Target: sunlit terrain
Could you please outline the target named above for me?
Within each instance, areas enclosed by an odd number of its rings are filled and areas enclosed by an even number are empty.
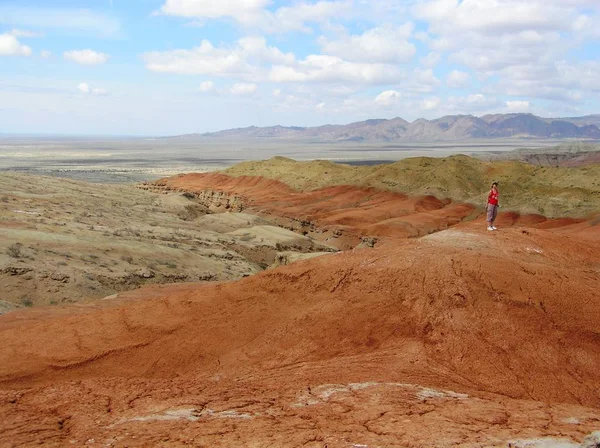
[[[320,159],[349,164],[368,164],[387,163],[410,157],[420,156],[443,157],[454,154],[485,155],[501,153],[520,148],[535,148],[557,145],[557,140],[480,140],[453,142],[370,143],[324,143],[305,141],[232,141],[214,140],[190,141],[174,138],[117,138],[11,137],[0,137],[0,170],[22,171],[101,183],[129,183],[156,179],[164,176],[192,172],[205,172],[225,168],[241,161],[262,160],[278,155],[298,160]]]

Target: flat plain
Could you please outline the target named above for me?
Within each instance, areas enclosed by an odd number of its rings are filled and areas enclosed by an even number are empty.
[[[342,163],[359,164],[389,163],[406,158],[420,156],[443,157],[454,154],[481,155],[502,153],[519,148],[533,148],[548,147],[558,144],[559,140],[520,140],[516,139],[472,140],[459,142],[363,143],[348,142],[338,143],[329,143],[314,141],[273,141],[169,138],[108,138],[0,136],[0,170],[24,171],[36,174],[67,177],[88,182],[105,183],[133,183],[188,172],[204,172],[222,169],[243,161],[256,161],[278,156],[304,161],[319,159]]]

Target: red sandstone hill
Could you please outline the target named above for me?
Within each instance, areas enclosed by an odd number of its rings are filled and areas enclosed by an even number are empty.
[[[267,216],[283,226],[308,234],[317,240],[326,241],[342,249],[349,249],[358,245],[363,237],[371,237],[380,239],[418,237],[446,229],[461,222],[476,219],[483,220],[482,211],[471,204],[445,199],[441,200],[431,195],[410,196],[400,193],[373,188],[348,185],[331,186],[307,191],[295,190],[283,182],[258,176],[243,176],[233,177],[219,173],[185,174],[156,181],[150,188],[157,188],[169,191],[182,191],[194,193],[204,205],[216,211],[239,211],[243,209],[251,213]],[[577,233],[593,239],[600,239],[599,216],[594,214],[584,218],[568,218],[548,219],[538,214],[522,214],[504,210],[497,221],[504,225],[522,224],[542,228],[559,228],[568,233]]]
[[[76,308],[58,308],[45,312],[15,312],[0,318],[0,413],[0,445],[95,446],[312,446],[317,447],[395,446],[527,446],[521,440],[553,438],[581,442],[586,434],[600,427],[600,242],[559,233],[564,227],[546,230],[517,226],[492,233],[481,229],[480,223],[467,223],[429,236],[321,257],[265,272],[235,283],[157,287],[137,290],[121,301]]]
[[[316,239],[336,245],[342,249],[349,249],[360,243],[362,237],[413,237],[425,235],[446,228],[474,215],[475,207],[469,204],[455,203],[448,199],[442,201],[432,196],[409,197],[403,194],[372,188],[365,188],[348,185],[333,186],[310,191],[297,191],[282,182],[255,176],[232,177],[218,173],[182,175],[156,181],[155,185],[160,188],[196,193],[206,206],[214,210],[244,210],[271,218],[282,225],[310,235]]]
[[[49,308],[10,313],[0,318],[0,446],[44,446],[357,447],[405,447],[574,446],[600,427],[600,242],[597,218],[548,220],[542,216],[503,212],[498,219],[499,232],[487,232],[474,206],[428,196],[413,197],[372,188],[336,186],[300,193],[277,181],[256,177],[231,177],[216,173],[173,177],[147,187],[186,191],[216,211],[245,209],[345,249],[355,248],[363,237],[379,239],[374,249],[356,249],[303,261],[232,283],[152,286],[87,306]]]

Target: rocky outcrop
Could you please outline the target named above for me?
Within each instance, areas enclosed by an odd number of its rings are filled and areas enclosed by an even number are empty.
[[[180,193],[184,195],[206,209],[211,212],[220,212],[224,211],[241,212],[247,207],[248,200],[244,197],[208,188],[200,191],[193,191],[183,188],[171,188],[166,181],[157,181],[153,183],[144,182],[136,187],[148,191],[165,194]]]
[[[302,192],[297,191],[282,182],[257,176],[245,176],[233,177],[219,173],[182,175],[160,180],[145,186],[163,191],[184,193],[214,211],[237,211],[241,209],[266,218],[280,226],[343,250],[353,248],[362,243],[364,237],[373,238],[398,237],[402,238],[422,236],[455,225],[471,215],[476,208],[472,205],[453,202],[449,200],[441,201],[431,196],[408,197],[403,194],[384,190],[346,185],[335,186]]]

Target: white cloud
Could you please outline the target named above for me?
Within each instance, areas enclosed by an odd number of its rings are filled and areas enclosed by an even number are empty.
[[[238,40],[233,48],[216,48],[207,40],[202,41],[201,45],[190,50],[176,50],[164,52],[151,52],[143,55],[146,66],[149,70],[162,73],[195,74],[229,76],[238,76],[245,75],[249,77],[259,77],[263,66],[270,63],[292,63],[295,59],[293,54],[286,54],[274,47],[267,46],[265,38],[260,37],[249,37]]]
[[[318,108],[318,103],[315,103],[314,98],[310,97],[300,96],[288,93],[284,94],[282,94],[275,96],[277,100],[275,104],[273,105],[275,110],[290,110],[311,109]]]
[[[240,52],[244,55],[255,60],[259,63],[263,62],[276,63],[289,63],[293,61],[295,57],[292,53],[284,53],[277,48],[272,46],[268,46],[265,37],[245,37],[238,40],[238,47]]]
[[[309,82],[369,84],[373,85],[391,83],[397,81],[401,74],[396,66],[385,64],[374,64],[350,62],[334,56],[320,55],[309,55],[304,59],[288,65],[276,65],[272,67],[269,76],[270,80],[276,82]]]
[[[515,97],[538,98],[574,104],[593,97],[594,94],[600,93],[600,78],[596,75],[600,69],[600,63],[596,61],[559,61],[536,64],[526,63],[505,68],[498,71],[498,81],[483,87],[488,92],[501,93]]]
[[[258,87],[256,84],[250,83],[236,83],[231,87],[230,91],[232,95],[247,96],[252,95],[257,92]]]
[[[257,20],[263,12],[264,8],[269,4],[269,0],[229,0],[225,1],[203,0],[167,0],[160,9],[160,13],[167,15],[190,18],[207,19],[215,19],[229,17],[234,19],[242,23],[249,23]]]
[[[360,109],[364,106],[363,102],[359,101],[358,99],[352,98],[348,98],[343,101],[341,106],[341,110],[351,111],[355,111]]]
[[[40,54],[42,58],[47,59],[51,57],[53,53],[47,50],[42,50]]]
[[[448,76],[446,81],[448,86],[454,88],[460,88],[465,87],[468,83],[470,77],[468,73],[457,70],[453,70]]]
[[[420,59],[420,61],[421,65],[427,68],[431,68],[435,67],[441,58],[441,54],[436,52],[429,52],[428,55]]]
[[[331,89],[341,95],[353,94],[355,86],[370,85],[395,84],[402,81],[410,91],[429,92],[440,83],[431,69],[416,69],[408,80],[405,71],[397,64],[393,64],[350,61],[335,55],[312,54],[299,61],[293,53],[284,53],[276,47],[269,46],[264,37],[244,37],[229,47],[215,47],[205,39],[198,47],[161,52],[149,52],[142,56],[149,70],[162,73],[220,76],[256,83],[264,82],[297,83],[326,83],[332,85]]]
[[[346,97],[352,95],[356,93],[358,89],[356,86],[352,87],[340,84],[338,85],[328,86],[326,92],[328,96],[341,97]]]
[[[11,34],[0,34],[0,56],[27,56],[31,55],[32,51],[30,47],[25,45],[21,44],[15,36]]]
[[[526,112],[530,110],[530,102],[528,101],[507,101],[506,104],[508,111],[513,112]]]
[[[418,93],[427,93],[432,91],[440,84],[440,80],[435,75],[432,69],[422,69],[416,68],[412,73],[403,83],[406,90]]]
[[[84,93],[90,93],[91,91],[89,84],[85,83],[80,83],[77,87],[79,91],[80,91]]]
[[[595,39],[600,38],[600,7],[598,12],[594,14],[582,14],[578,16],[573,23],[573,32],[577,33],[577,35],[582,37],[587,38]]]
[[[300,2],[290,6],[281,7],[273,12],[266,8],[272,3],[268,0],[229,0],[225,1],[203,0],[166,0],[157,13],[172,16],[182,17],[202,21],[210,19],[231,19],[247,27],[253,27],[268,32],[311,31],[306,27],[306,23],[323,23],[331,18],[336,17],[351,9],[353,3],[349,0],[335,1],[319,1],[315,3]]]
[[[104,89],[100,88],[93,88],[87,83],[83,82],[79,84],[78,83],[77,89],[82,93],[87,95],[100,96],[104,96],[108,94],[108,91]]]
[[[600,91],[600,61],[596,60],[590,61],[581,61],[576,63],[564,61],[558,61],[555,65],[559,78],[564,85],[572,88],[599,93]]]
[[[358,92],[343,85],[321,84],[291,84],[284,87],[278,87],[272,90],[270,98],[273,102],[273,107],[278,110],[292,111],[296,110],[298,111],[317,110],[329,112],[339,112],[346,100],[356,98],[360,99],[362,105],[366,108],[370,108],[376,111],[380,110],[374,108],[374,102],[372,98],[353,95]],[[345,107],[352,103],[346,103]]]
[[[449,49],[454,50],[449,59],[481,72],[494,72],[509,67],[529,64],[530,65],[540,66],[557,59],[559,54],[563,49],[560,34],[555,32],[545,33],[540,33],[536,31],[525,31],[518,33],[499,36],[469,35],[462,36],[462,40],[451,41],[446,40],[445,44],[449,44]]]
[[[470,94],[465,97],[450,96],[441,103],[436,111],[439,115],[447,115],[481,113],[497,112],[499,106],[504,106],[504,103],[500,104],[495,97],[489,97],[480,93]]]
[[[402,99],[390,109],[394,114],[410,120],[417,118],[423,117],[431,119],[438,118],[447,115],[466,115],[473,114],[482,115],[488,113],[496,113],[500,111],[504,111],[506,107],[504,101],[500,102],[493,96],[487,96],[480,93],[476,93],[465,96],[450,96],[446,97],[438,96],[432,96],[412,95],[408,93],[402,92]],[[370,117],[381,114],[381,106],[374,101],[371,108],[364,106],[364,110],[367,111]]]
[[[422,31],[419,31],[415,33],[415,39],[422,42],[429,42],[431,39],[430,35],[426,32]]]
[[[68,51],[64,53],[64,58],[72,61],[82,65],[95,65],[102,64],[106,63],[110,56],[106,54],[97,52],[90,49],[83,50],[76,50]]]
[[[371,63],[363,63],[348,61],[336,56],[322,55],[310,55],[300,61],[291,53],[284,53],[276,47],[268,46],[265,37],[247,37],[241,39],[232,47],[216,48],[206,39],[197,47],[190,50],[176,50],[165,52],[152,52],[142,55],[148,70],[162,73],[195,74],[231,77],[253,82],[261,82],[265,81],[299,83],[306,82],[368,84],[383,84],[397,81],[402,74],[397,66],[391,64]],[[416,74],[420,77],[429,77],[428,83],[436,81],[431,71],[424,70]],[[345,85],[336,87],[348,89]]]
[[[118,20],[112,17],[97,13],[87,9],[78,8],[36,7],[25,7],[17,6],[17,1],[0,6],[0,24],[12,26],[39,29],[53,29],[68,34],[92,34],[104,37],[114,37],[120,35],[120,24]]]
[[[345,36],[337,40],[332,41],[322,38],[320,41],[324,53],[342,58],[351,61],[361,62],[398,63],[410,61],[416,52],[416,47],[407,40],[411,35],[414,27],[411,23],[407,23],[399,27],[394,28],[388,27],[380,27],[369,30],[360,35]]]
[[[416,5],[415,12],[418,17],[429,22],[430,29],[437,34],[444,34],[459,31],[463,32],[476,31],[488,34],[494,34],[513,33],[528,30],[561,30],[568,26],[570,14],[564,14],[571,9],[563,8],[558,0],[553,4],[544,0],[532,0],[525,2],[518,0],[431,0]]]
[[[34,32],[25,30],[16,29],[12,29],[8,34],[9,34],[18,38],[18,37],[33,38],[44,37],[43,33]]]
[[[572,50],[600,36],[600,3],[592,0],[530,0],[526,2],[519,0],[421,0],[413,10],[417,18],[427,23],[428,38],[424,41],[433,52],[444,54],[449,61],[468,67],[482,84],[483,92],[529,98],[533,97],[572,103],[586,97],[585,92],[596,92],[598,76],[588,75],[594,71],[583,68],[589,63],[573,61]],[[467,86],[467,81],[451,73],[446,82],[451,87]],[[562,69],[556,62],[568,58],[570,65],[580,67],[574,70]]]
[[[388,90],[381,93],[376,97],[375,101],[377,105],[384,106],[390,106],[396,104],[400,101],[401,97],[402,96],[400,92],[393,90]]]
[[[164,73],[193,74],[233,75],[251,72],[252,68],[245,59],[240,51],[230,51],[213,47],[209,41],[204,40],[201,45],[190,50],[176,50],[165,52],[154,52],[146,53],[143,57],[149,70]]]
[[[305,2],[297,3],[292,6],[281,7],[273,13],[266,10],[261,26],[265,31],[276,32],[302,31],[307,32],[311,30],[304,24],[309,23],[324,23],[333,18],[338,18],[351,11],[353,4],[351,0],[343,0],[341,1],[319,1],[315,3],[307,3]]]
[[[527,97],[540,98],[554,101],[569,102],[577,101],[581,100],[581,92],[577,90],[572,86],[568,86],[562,79],[548,79],[547,83],[540,84],[539,81],[522,80],[516,79],[512,80],[507,78],[496,83],[484,87],[485,92],[493,92],[515,97]]]
[[[440,104],[441,100],[439,98],[435,97],[430,97],[432,98],[427,98],[422,101],[421,104],[421,109],[427,111],[437,109]]]
[[[486,104],[487,102],[487,98],[482,94],[471,94],[467,96],[466,101],[469,104]]]
[[[199,91],[202,92],[206,93],[211,92],[215,90],[215,86],[213,82],[211,81],[205,81],[200,84]]]

